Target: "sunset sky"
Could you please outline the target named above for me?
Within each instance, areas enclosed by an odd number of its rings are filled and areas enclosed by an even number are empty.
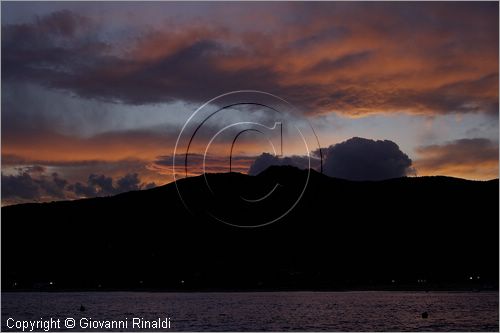
[[[172,182],[171,160],[176,139],[183,124],[198,107],[215,96],[235,90],[250,89],[268,92],[290,101],[315,129],[322,147],[330,147],[354,137],[393,141],[411,160],[412,175],[442,175],[482,180],[498,178],[499,117],[498,84],[499,15],[497,2],[369,2],[313,3],[291,2],[147,2],[2,2],[2,85],[1,92],[2,204],[108,195]],[[252,162],[264,150],[250,144],[244,149],[240,147],[237,171],[246,172]],[[219,170],[215,157],[211,171]]]

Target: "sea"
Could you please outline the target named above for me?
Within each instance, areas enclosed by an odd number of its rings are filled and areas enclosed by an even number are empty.
[[[305,292],[185,292],[181,293],[161,292],[1,292],[2,331],[29,331],[33,327],[38,331],[211,331],[499,331],[499,292],[406,292],[384,291],[328,292]]]

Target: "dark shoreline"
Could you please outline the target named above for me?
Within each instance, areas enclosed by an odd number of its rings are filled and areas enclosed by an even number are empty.
[[[116,288],[72,289],[57,289],[53,288],[27,289],[5,289],[0,291],[0,293],[21,293],[25,292],[58,293],[85,292],[100,292],[104,293],[113,292],[139,292],[162,293],[254,293],[293,292],[374,292],[462,292],[466,293],[471,292],[477,293],[482,292],[499,292],[498,288],[473,288],[462,286],[464,287],[454,287],[432,288],[422,289],[424,288],[359,288],[315,289],[222,289],[218,288],[192,289],[163,289],[159,288],[125,289]]]

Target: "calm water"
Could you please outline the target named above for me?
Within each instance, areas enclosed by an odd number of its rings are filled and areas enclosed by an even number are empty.
[[[82,317],[100,321],[107,320],[128,320],[128,330],[132,330],[132,317],[141,317],[147,320],[169,317],[172,331],[285,331],[293,330],[306,331],[493,331],[499,330],[498,292],[462,293],[436,292],[306,292],[238,293],[165,293],[121,292],[41,293],[2,293],[2,331],[7,330],[6,321],[10,316],[16,320],[57,319],[61,319],[61,326],[65,318],[74,318],[79,332],[79,322]],[[426,320],[420,316],[425,310],[430,315]],[[85,311],[80,311],[80,305],[85,305]]]

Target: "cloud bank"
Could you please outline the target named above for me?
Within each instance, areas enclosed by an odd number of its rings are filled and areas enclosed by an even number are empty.
[[[120,38],[117,26],[68,10],[58,11],[39,17],[28,23],[11,23],[2,25],[3,79],[10,81],[32,82],[51,88],[67,91],[85,98],[133,104],[168,102],[175,100],[201,102],[233,89],[255,89],[272,92],[297,104],[308,114],[336,112],[351,116],[359,116],[376,113],[443,114],[477,112],[494,114],[498,109],[498,3],[463,3],[290,3],[253,5],[252,9],[256,16],[269,18],[255,26],[255,17],[245,14],[251,4],[239,4],[226,9],[236,20],[220,20],[217,15],[193,22],[177,20],[165,25],[148,26],[140,11],[135,13],[135,20],[143,22],[144,29],[139,29],[140,24],[131,24],[127,38]],[[165,12],[179,10],[176,3],[165,3]],[[218,4],[209,4],[212,13],[217,12]]]
[[[414,170],[412,167],[412,160],[400,150],[397,144],[389,140],[374,140],[355,137],[343,142],[322,149],[324,161],[323,162],[323,173],[329,176],[351,180],[361,181],[362,180],[380,180],[405,176],[414,174]],[[254,175],[261,172],[271,165],[291,165],[303,169],[308,168],[309,160],[308,156],[296,156],[281,158],[265,153],[258,157],[249,169],[249,173]],[[319,170],[320,162],[317,151],[311,158],[311,168]]]
[[[137,173],[130,173],[115,179],[104,175],[90,174],[86,183],[78,182],[70,183],[65,179],[61,178],[58,173],[46,174],[46,168],[40,166],[34,166],[26,168],[20,168],[17,174],[9,175],[1,174],[2,194],[2,205],[6,204],[26,202],[59,200],[108,196],[135,190],[147,189],[155,186],[155,183],[142,183]]]
[[[468,138],[451,141],[443,144],[423,146],[417,149],[418,159],[414,162],[419,175],[433,175],[438,174],[443,175],[447,175],[451,174],[460,177],[471,178],[472,174],[477,179],[491,179],[498,178],[499,152],[499,145],[497,141],[481,138],[466,139]]]

